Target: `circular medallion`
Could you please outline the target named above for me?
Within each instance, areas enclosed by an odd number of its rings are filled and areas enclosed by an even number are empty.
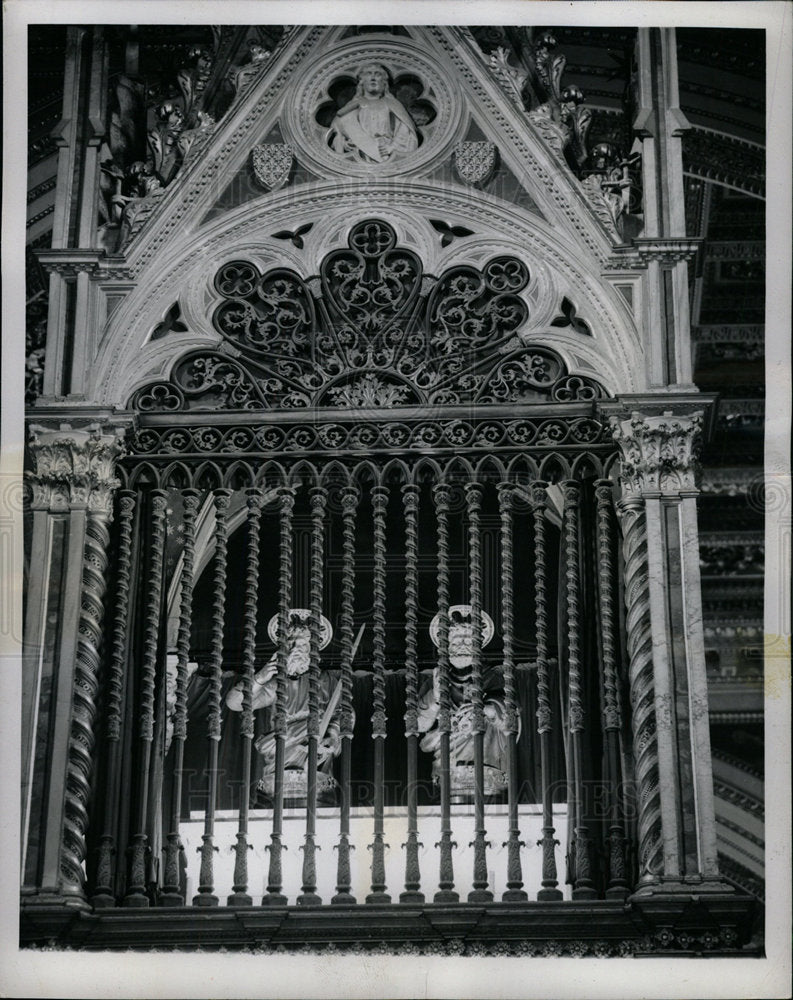
[[[285,109],[282,125],[286,141],[297,150],[300,157],[322,175],[367,176],[382,177],[400,175],[422,168],[457,141],[462,114],[462,100],[453,90],[433,56],[408,39],[382,38],[365,41],[358,37],[340,43],[311,66]]]

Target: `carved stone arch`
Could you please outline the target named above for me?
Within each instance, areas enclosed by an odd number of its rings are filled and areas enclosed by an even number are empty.
[[[352,482],[360,488],[367,484],[371,486],[379,486],[382,482],[382,470],[375,462],[368,460],[363,460],[355,464],[352,473]]]
[[[427,455],[422,455],[416,462],[413,468],[413,476],[416,483],[427,482],[439,482],[443,480],[444,476],[444,467],[441,462]]]
[[[301,459],[296,462],[288,470],[288,483],[290,486],[297,487],[301,486],[311,488],[321,485],[319,471],[315,465],[308,461]]]
[[[602,474],[602,465],[598,458],[594,455],[584,454],[576,457],[573,461],[571,467],[572,479],[583,480],[590,478],[599,478]]]
[[[196,488],[200,490],[209,491],[221,488],[224,482],[223,472],[215,461],[204,461],[197,468],[194,475],[194,483]]]
[[[519,483],[523,485],[540,478],[538,466],[536,461],[532,455],[527,452],[523,452],[511,458],[507,464],[505,478],[512,482]]]
[[[571,472],[569,463],[565,457],[555,452],[543,458],[540,464],[539,474],[541,479],[549,483],[555,484],[565,479],[571,478]]]
[[[163,470],[161,478],[162,487],[166,489],[182,489],[192,486],[192,475],[187,465],[182,462],[173,462]]]
[[[523,246],[521,257],[532,272],[532,265],[567,275],[564,282],[587,290],[587,320],[598,335],[581,347],[610,391],[635,391],[643,386],[644,365],[634,322],[621,296],[600,276],[600,266],[540,219],[484,194],[475,201],[457,191],[417,181],[400,186],[399,212],[391,211],[393,192],[385,182],[372,182],[358,191],[354,185],[325,185],[311,193],[290,192],[288,198],[280,191],[258,209],[234,210],[207,226],[198,238],[194,235],[174,244],[173,264],[141,284],[111,317],[93,375],[103,402],[126,400],[131,374],[156,353],[162,363],[168,360],[161,341],[142,348],[129,337],[129,329],[146,330],[172,301],[176,290],[188,298],[204,288],[211,277],[206,274],[206,260],[231,259],[239,255],[239,248],[261,238],[263,224],[275,231],[277,226],[294,224],[295,220],[321,215],[329,225],[335,218],[342,227],[371,215],[375,206],[380,216],[395,221],[434,217],[442,206],[455,218],[464,219],[496,244]],[[436,251],[430,259],[422,259],[426,275],[441,263]],[[296,272],[304,276],[316,271],[317,259],[310,259]],[[195,300],[190,309],[202,308],[202,301]],[[420,224],[429,232],[427,221]]]
[[[161,482],[161,473],[157,466],[153,463],[149,463],[144,461],[136,464],[128,475],[127,487],[130,489],[155,489],[160,488]]]
[[[279,488],[288,484],[288,471],[285,464],[274,459],[270,459],[261,465],[258,471],[257,478],[257,484],[267,490],[275,491]]]
[[[499,456],[491,455],[485,455],[474,464],[474,475],[477,480],[481,481],[502,482],[507,479],[507,472],[504,463]]]
[[[225,483],[228,488],[234,490],[243,490],[254,486],[256,481],[256,474],[251,464],[243,461],[237,461],[229,465],[225,472]]]
[[[349,467],[339,460],[334,459],[325,464],[320,471],[319,485],[326,487],[331,484],[338,485],[348,485],[352,482]]]
[[[382,481],[386,486],[390,483],[397,482],[401,485],[410,485],[414,483],[415,469],[414,465],[402,458],[394,458],[384,464],[382,471]]]

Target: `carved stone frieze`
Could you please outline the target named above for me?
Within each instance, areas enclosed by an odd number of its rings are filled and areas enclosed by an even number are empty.
[[[114,490],[120,485],[114,474],[117,459],[124,453],[123,428],[113,428],[104,433],[98,423],[85,431],[66,427],[54,430],[35,424],[30,427],[29,443],[36,470],[27,476],[32,493],[32,508],[59,511],[70,510],[73,506],[86,507],[90,512],[110,514]]]
[[[435,450],[453,452],[461,447],[496,452],[532,448],[550,451],[560,446],[576,446],[606,452],[610,451],[610,434],[607,426],[587,416],[572,416],[565,419],[549,418],[485,419],[429,419],[402,421],[378,421],[360,418],[353,421],[321,421],[317,418],[309,424],[303,422],[223,427],[185,425],[176,427],[143,427],[130,441],[130,452],[138,457],[171,462],[177,454],[211,454],[232,458],[238,455],[298,455],[331,450],[339,454],[360,455],[361,451],[398,452],[431,447]]]
[[[695,490],[698,471],[697,457],[701,444],[703,412],[699,411],[688,415],[675,415],[670,411],[656,415],[645,415],[635,411],[628,420],[612,416],[610,421],[614,438],[622,450],[621,479],[624,495],[628,497],[669,494]]]

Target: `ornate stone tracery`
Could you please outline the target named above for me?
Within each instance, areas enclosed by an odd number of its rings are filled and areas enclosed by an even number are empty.
[[[569,377],[561,360],[547,347],[521,345],[516,335],[530,314],[522,293],[530,279],[526,265],[516,257],[501,254],[487,261],[481,270],[465,264],[454,265],[433,282],[425,276],[420,258],[412,251],[398,247],[395,230],[381,219],[366,219],[350,229],[347,248],[330,252],[320,266],[319,288],[290,269],[277,268],[262,275],[254,264],[239,259],[222,266],[215,278],[215,290],[224,298],[213,313],[213,323],[223,338],[224,352],[194,352],[177,361],[170,383],[156,383],[137,391],[132,405],[147,412],[202,408],[208,405],[246,409],[303,408],[314,406],[374,407],[432,403],[504,403],[552,398],[562,401],[595,399],[604,392],[592,378]]]

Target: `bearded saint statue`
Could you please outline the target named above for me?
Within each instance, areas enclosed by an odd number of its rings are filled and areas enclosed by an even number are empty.
[[[355,96],[339,110],[332,122],[327,137],[328,144],[338,153],[357,162],[379,163],[397,159],[415,150],[419,144],[416,127],[409,113],[398,99],[390,93],[387,70],[379,63],[364,63],[356,73],[357,87]]]
[[[448,648],[449,654],[449,685],[451,709],[450,754],[450,781],[452,795],[460,801],[473,795],[474,727],[473,685],[471,680],[473,625],[470,605],[455,605],[449,608]],[[483,699],[484,730],[483,737],[484,784],[486,795],[500,795],[507,786],[507,740],[502,670],[496,666],[481,670]],[[431,686],[428,681],[419,695],[419,730],[426,734],[419,743],[422,751],[434,754],[433,779],[438,782],[441,774],[439,716],[440,700],[440,668],[435,666]],[[482,649],[488,644],[494,633],[494,625],[488,614],[482,612]],[[436,615],[430,626],[430,635],[437,648],[440,616]]]
[[[283,784],[285,799],[305,799],[307,784],[309,697],[309,672],[311,645],[310,610],[293,608],[289,611],[287,632],[284,641],[286,660],[285,736]],[[264,730],[253,742],[259,756],[255,789],[271,799],[275,789],[275,719],[278,679],[278,650],[253,678],[252,709],[263,711],[257,722],[257,730]],[[320,716],[317,783],[318,793],[327,796],[335,792],[336,784],[332,774],[333,759],[340,753],[340,671],[322,670],[318,680],[318,711]],[[243,682],[239,681],[226,695],[226,704],[233,711],[243,711]],[[332,637],[332,626],[326,617],[320,616],[319,650],[325,649]],[[278,635],[279,615],[269,621],[268,634],[278,646],[280,639]]]

